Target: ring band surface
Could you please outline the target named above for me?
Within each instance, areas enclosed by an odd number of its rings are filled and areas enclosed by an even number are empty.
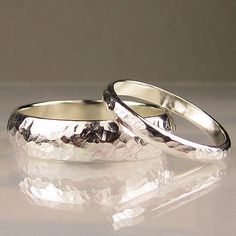
[[[211,116],[188,101],[183,99],[176,95],[155,86],[137,81],[121,80],[110,84],[104,92],[104,100],[107,104],[109,109],[113,110],[119,120],[124,126],[128,125],[133,132],[147,142],[154,145],[160,149],[176,156],[186,157],[188,158],[207,161],[223,159],[227,154],[227,152],[231,145],[231,142],[229,136],[223,127],[215,120]],[[150,122],[141,115],[143,114],[139,114],[121,100],[120,96],[129,96],[144,100],[159,106],[169,111],[177,114],[188,120],[202,129],[212,138],[215,145],[203,145],[187,140],[161,129]]]
[[[145,142],[125,127],[114,121],[114,116],[112,112],[106,108],[105,104],[101,101],[93,101],[57,101],[37,103],[23,106],[16,109],[9,118],[8,125],[8,131],[10,139],[18,151],[22,151],[31,157],[69,161],[80,161],[84,162],[101,161],[111,161],[132,160],[152,158],[160,154],[160,150]],[[156,106],[146,104],[131,102],[126,103],[147,118],[150,122],[165,130],[170,131],[174,129],[174,125],[170,116],[162,109]]]

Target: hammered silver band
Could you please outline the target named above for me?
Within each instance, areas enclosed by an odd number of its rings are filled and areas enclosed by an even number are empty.
[[[81,101],[57,101],[37,103],[23,106],[16,109],[9,118],[8,125],[8,131],[10,140],[17,150],[24,152],[31,157],[55,160],[88,162],[99,161],[110,161],[133,160],[152,158],[157,156],[162,152],[146,142],[122,125],[114,121],[112,112],[108,110],[102,101]],[[145,116],[150,122],[167,131],[174,130],[174,124],[168,113],[156,106],[141,103],[127,102],[128,105]]]
[[[171,154],[177,156],[206,161],[219,160],[225,157],[231,145],[231,141],[227,132],[218,122],[205,112],[188,101],[176,95],[153,85],[141,82],[128,80],[124,80],[111,83],[104,92],[104,100],[107,104],[109,109],[114,111],[117,117],[116,120],[123,125],[129,128],[134,133],[140,137],[146,142],[154,145],[159,149]],[[187,140],[161,129],[153,124],[135,111],[128,105],[123,102],[120,96],[128,96],[140,99],[154,104],[160,106],[164,109],[177,114],[188,120],[199,127],[211,137],[215,145],[204,145]]]

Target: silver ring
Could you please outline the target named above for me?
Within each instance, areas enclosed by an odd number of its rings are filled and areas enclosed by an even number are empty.
[[[154,145],[160,149],[177,156],[206,161],[223,159],[226,155],[231,145],[231,142],[228,134],[222,126],[218,122],[205,112],[188,101],[185,100],[176,95],[155,86],[136,81],[123,80],[125,81],[117,81],[110,84],[104,92],[103,98],[107,104],[109,109],[113,110],[117,117],[117,120],[125,126],[128,125],[133,132],[147,142]],[[215,145],[206,145],[200,144],[184,139],[159,128],[154,125],[123,102],[119,96],[129,96],[144,100],[157,105],[169,111],[177,114],[188,120],[202,129],[213,139]]]
[[[8,125],[8,132],[11,141],[18,151],[26,152],[29,156],[38,158],[68,161],[79,161],[83,162],[102,161],[110,161],[133,160],[151,158],[159,155],[161,151],[146,143],[128,129],[115,121],[112,112],[108,110],[102,101],[93,101],[56,101],[37,103],[23,106],[16,109],[9,118]],[[140,103],[128,102],[126,103],[138,112],[141,112],[150,122],[167,131],[174,130],[174,124],[168,113],[156,106]]]

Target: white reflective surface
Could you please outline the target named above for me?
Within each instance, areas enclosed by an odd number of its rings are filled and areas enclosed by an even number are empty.
[[[121,235],[236,235],[236,158],[235,144],[236,132],[235,124],[236,116],[236,84],[227,85],[221,84],[210,85],[184,84],[163,84],[162,86],[192,101],[208,112],[220,122],[228,131],[232,141],[232,150],[225,163],[205,164],[190,162],[164,155],[161,159],[134,163],[126,163],[86,165],[68,165],[39,161],[32,161],[22,157],[15,160],[13,151],[6,137],[6,121],[13,108],[22,104],[44,100],[91,98],[99,98],[104,85],[55,85],[41,84],[29,86],[25,84],[14,85],[0,84],[0,105],[1,109],[0,118],[1,137],[0,148],[0,235]],[[183,122],[184,128],[178,127],[182,124],[180,120],[177,124],[177,132],[188,137],[193,137],[197,141],[204,141],[198,129],[192,129]]]

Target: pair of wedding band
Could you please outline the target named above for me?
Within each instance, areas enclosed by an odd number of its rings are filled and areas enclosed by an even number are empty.
[[[8,125],[9,136],[17,150],[26,152],[29,156],[47,159],[88,162],[97,161],[107,161],[136,160],[157,157],[163,151],[178,156],[205,161],[220,160],[226,156],[231,144],[229,136],[222,126],[208,114],[191,103],[167,91],[152,85],[135,81],[117,81],[110,84],[105,90],[103,95],[104,103],[101,101],[61,101],[37,103],[23,106],[16,109],[9,118]],[[175,127],[174,121],[168,112],[173,112],[188,120],[199,127],[204,131],[212,138],[215,145],[204,145],[189,141],[173,134]],[[148,103],[124,102],[120,96],[128,96],[144,100]],[[104,104],[106,102],[107,109]]]

